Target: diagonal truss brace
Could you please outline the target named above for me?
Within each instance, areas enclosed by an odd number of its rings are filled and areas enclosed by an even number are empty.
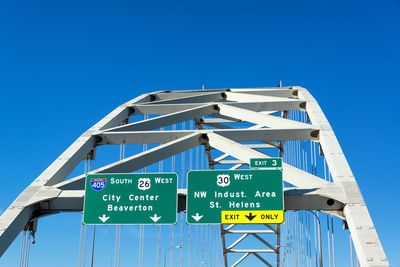
[[[215,133],[211,133],[207,135],[209,140],[209,145],[219,150],[248,164],[249,164],[251,158],[260,158],[271,157],[267,155],[238,143]],[[318,188],[325,185],[328,185],[329,183],[322,179],[313,175],[296,168],[287,164],[283,164],[283,176],[285,181],[296,186],[314,188]]]

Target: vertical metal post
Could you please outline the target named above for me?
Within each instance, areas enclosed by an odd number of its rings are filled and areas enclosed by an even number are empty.
[[[92,244],[91,259],[91,265],[89,266],[93,267],[94,255],[95,239],[95,235],[96,225],[94,225],[93,228],[93,233]]]
[[[349,231],[349,235],[350,249],[351,263],[351,267],[354,267],[353,250],[352,238],[350,233]]]
[[[224,266],[227,267],[228,267],[228,262],[227,257],[226,246],[224,228],[223,224],[220,225],[221,237],[223,252],[224,262]]]
[[[323,267],[322,251],[322,246],[321,231],[321,225],[318,217],[317,217],[319,224],[318,223],[319,239],[319,253],[320,263],[320,267]]]
[[[310,210],[308,211],[313,214],[317,220],[318,222],[318,223],[319,241],[318,239],[319,247],[319,257],[320,267],[323,267],[323,262],[322,251],[322,247],[321,230],[321,223],[319,217],[314,211]]]
[[[276,245],[277,251],[277,265],[275,266],[280,267],[280,224],[277,224],[277,247]]]

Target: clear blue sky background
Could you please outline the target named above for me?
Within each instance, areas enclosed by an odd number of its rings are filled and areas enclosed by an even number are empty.
[[[399,213],[399,132],[398,89],[400,82],[400,1],[285,1],[3,1],[0,5],[0,96],[1,131],[0,168],[1,172],[0,209],[5,210],[24,188],[35,178],[84,131],[120,104],[146,92],[158,90],[200,88],[203,82],[207,88],[220,88],[276,86],[281,78],[284,85],[298,85],[308,88],[318,101],[333,126],[361,189],[389,259],[393,266],[400,266],[400,257],[398,253],[400,233],[398,229]],[[17,266],[18,248],[14,245],[14,252],[8,252],[0,262],[2,266]],[[38,235],[50,236],[58,231],[50,218],[42,220],[48,229],[41,229]],[[79,230],[76,217],[58,215],[60,224],[74,224],[74,229]],[[56,254],[56,248],[44,243],[41,253]],[[75,255],[73,260],[64,260],[67,267],[76,262]],[[77,246],[79,236],[75,234]],[[75,247],[71,253],[78,253]]]

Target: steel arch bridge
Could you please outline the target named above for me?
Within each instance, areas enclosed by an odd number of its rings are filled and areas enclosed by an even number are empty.
[[[349,230],[359,262],[361,266],[390,266],[359,188],[333,131],[317,102],[307,90],[300,86],[287,87],[198,90],[160,91],[142,95],[118,107],[83,134],[38,177],[25,189],[0,217],[0,256],[4,253],[17,236],[23,231],[35,232],[39,217],[65,212],[82,212],[83,207],[85,174],[66,179],[82,160],[95,160],[96,150],[101,150],[102,146],[116,144],[151,144],[156,146],[94,170],[89,173],[128,173],[136,171],[199,146],[203,146],[210,170],[221,166],[231,169],[247,168],[251,158],[262,158],[278,155],[284,158],[283,174],[285,183],[285,208],[286,212],[307,210],[323,212],[344,220],[345,228]],[[236,266],[250,255],[254,255],[265,265],[274,266],[261,255],[270,252],[276,254],[276,266],[285,264],[284,258],[291,252],[284,252],[286,245],[282,245],[282,233],[279,225],[267,225],[267,230],[244,229],[234,230],[235,225],[221,225],[221,234],[224,265],[228,266],[228,256],[234,253],[242,255],[232,266]],[[311,159],[296,161],[296,156],[292,156],[293,160],[289,160],[290,153],[304,153],[297,144],[309,145],[323,157],[328,178],[316,174],[316,160],[311,154]],[[252,235],[269,249],[235,249],[235,245]],[[182,187],[179,191],[179,203],[178,212],[185,212],[186,189]],[[197,128],[187,130],[168,127],[193,120]],[[272,244],[260,236],[266,233],[277,234],[276,244]],[[231,246],[227,242],[228,234],[243,234]],[[315,266],[323,266],[318,260]]]

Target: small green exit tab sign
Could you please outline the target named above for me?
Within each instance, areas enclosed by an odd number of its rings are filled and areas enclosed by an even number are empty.
[[[253,168],[281,168],[282,166],[282,158],[253,158],[251,159],[250,160],[250,167]]]

